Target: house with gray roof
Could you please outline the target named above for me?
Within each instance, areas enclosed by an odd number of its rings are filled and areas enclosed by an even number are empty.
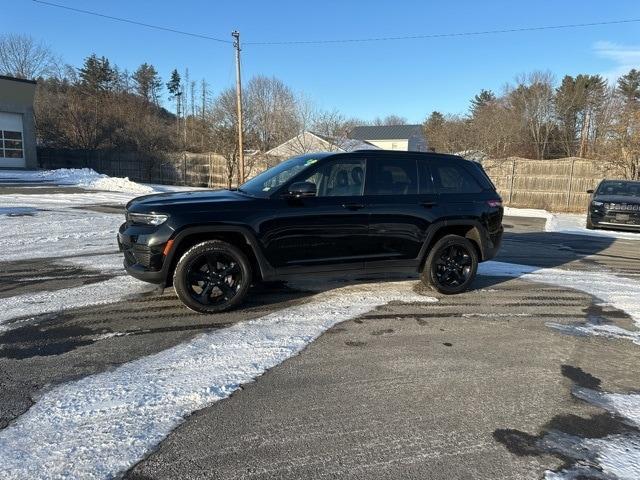
[[[281,144],[266,152],[265,155],[273,157],[285,158],[306,153],[325,151],[334,152],[348,152],[356,150],[375,149],[379,149],[379,147],[365,141],[355,139],[340,137],[333,137],[309,131],[304,131],[291,139]]]
[[[369,143],[386,150],[418,151],[423,152],[428,151],[427,142],[424,132],[423,126],[419,124],[411,125],[368,126],[357,126],[352,129],[349,134],[349,138]]]

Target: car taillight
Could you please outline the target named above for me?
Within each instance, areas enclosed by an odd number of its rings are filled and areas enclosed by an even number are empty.
[[[502,201],[498,199],[494,199],[492,200],[488,200],[487,203],[490,207],[501,207],[502,205]]]

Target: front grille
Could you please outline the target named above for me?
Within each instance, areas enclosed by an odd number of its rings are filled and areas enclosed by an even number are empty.
[[[613,211],[619,211],[623,212],[634,211],[640,211],[640,204],[635,203],[631,203],[625,202],[621,203],[607,202],[604,206],[606,210]]]

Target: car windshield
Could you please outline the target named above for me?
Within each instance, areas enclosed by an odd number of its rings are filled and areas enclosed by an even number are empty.
[[[303,170],[309,167],[325,156],[322,154],[306,154],[288,159],[265,171],[241,185],[239,190],[250,195],[260,197],[266,198],[275,190],[281,186],[291,178]]]
[[[626,181],[608,181],[601,184],[596,193],[598,195],[634,196],[640,198],[640,182]]]

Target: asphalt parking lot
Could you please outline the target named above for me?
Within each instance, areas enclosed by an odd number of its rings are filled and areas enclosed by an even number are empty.
[[[638,429],[575,395],[576,387],[623,393],[640,390],[640,348],[630,341],[597,336],[571,335],[549,325],[600,323],[635,329],[627,313],[606,305],[582,291],[515,278],[480,275],[471,291],[454,297],[425,292],[417,281],[409,285],[418,293],[439,298],[429,305],[393,302],[333,327],[304,350],[222,400],[191,415],[152,452],[125,474],[130,479],[193,478],[442,478],[507,479],[544,478],[545,472],[579,468],[587,460],[548,440],[553,435],[596,440],[613,434],[638,435]],[[210,332],[308,301],[314,294],[297,285],[257,286],[244,307],[226,315],[200,316],[185,309],[172,292],[139,294],[120,302],[12,319],[0,333],[0,430],[8,426],[53,386],[91,375],[181,344],[204,332]],[[622,278],[639,278],[640,250],[636,241],[544,232],[543,219],[508,217],[503,247],[497,261],[578,271],[609,271]],[[111,275],[89,267],[70,266],[58,258],[5,262],[0,265],[0,299],[35,291],[49,292],[102,281]],[[387,283],[382,280],[368,287],[383,292]]]

